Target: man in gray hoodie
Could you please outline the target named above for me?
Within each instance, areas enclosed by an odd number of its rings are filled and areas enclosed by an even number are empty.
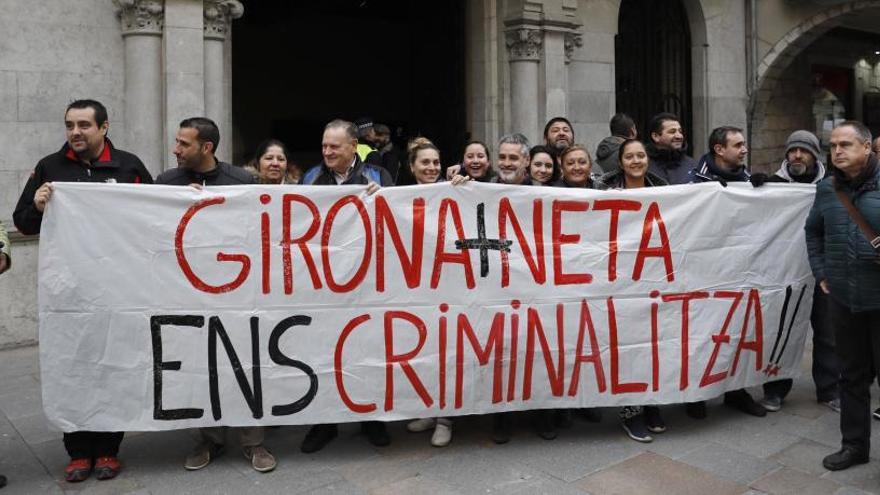
[[[635,124],[632,118],[626,114],[622,113],[618,113],[611,118],[609,126],[611,132],[611,136],[607,137],[600,142],[595,153],[596,159],[594,167],[597,165],[604,173],[612,172],[619,169],[618,154],[621,143],[627,139],[634,139],[638,136]]]
[[[817,401],[836,411],[840,410],[838,387],[840,372],[840,364],[835,351],[835,339],[829,318],[828,297],[817,284],[814,291],[811,315],[811,323],[813,330],[813,353],[812,374],[816,389]],[[787,138],[785,156],[778,171],[773,175],[753,174],[750,179],[755,188],[766,182],[775,183],[791,183],[816,184],[825,178],[827,170],[823,162],[818,138],[811,132],[804,130],[797,130]],[[769,411],[774,412],[779,410],[793,383],[791,378],[764,383],[764,398],[759,402]]]

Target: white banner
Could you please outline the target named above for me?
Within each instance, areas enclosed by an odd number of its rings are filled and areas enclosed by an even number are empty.
[[[187,187],[58,183],[42,224],[39,283],[40,346],[44,409],[50,421],[63,430],[159,430],[200,426],[302,424],[472,414],[542,408],[681,403],[714,397],[725,392],[796,374],[809,324],[813,282],[806,258],[803,224],[815,190],[810,186],[692,185],[609,191],[471,184],[387,188],[369,197],[363,187],[241,186],[195,189]]]

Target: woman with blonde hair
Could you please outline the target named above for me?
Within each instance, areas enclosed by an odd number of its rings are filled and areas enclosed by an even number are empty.
[[[409,156],[409,167],[417,185],[432,184],[445,181],[441,178],[441,166],[439,150],[431,141],[425,138],[417,138],[408,146]],[[430,444],[437,447],[444,447],[450,443],[452,436],[452,419],[443,417],[435,418],[421,418],[410,421],[407,425],[408,431],[418,433],[434,428]],[[465,176],[455,176],[449,181],[454,187],[471,179]]]

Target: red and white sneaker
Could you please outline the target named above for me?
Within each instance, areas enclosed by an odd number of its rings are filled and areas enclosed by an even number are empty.
[[[72,459],[65,469],[65,478],[67,482],[81,482],[88,478],[92,469],[92,464],[91,459],[85,458],[79,458],[77,459]]]
[[[96,478],[99,480],[105,480],[115,478],[121,470],[121,464],[117,457],[108,456],[96,458],[95,467]]]

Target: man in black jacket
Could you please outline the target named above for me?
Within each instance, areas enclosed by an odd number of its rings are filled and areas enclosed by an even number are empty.
[[[701,158],[699,166],[691,170],[692,182],[718,182],[725,186],[730,182],[749,182],[749,175],[745,168],[745,158],[748,152],[742,129],[730,126],[723,126],[713,130],[710,135],[709,142],[709,151]],[[766,415],[766,410],[761,404],[757,403],[745,389],[725,392],[724,403],[728,406],[751,415],[762,417]],[[688,413],[693,417],[705,417],[705,402],[688,404]]]
[[[204,117],[194,117],[183,120],[180,124],[176,137],[173,151],[178,163],[178,168],[167,170],[156,177],[156,184],[179,185],[192,185],[213,186],[247,184],[255,183],[255,179],[251,174],[239,167],[217,160],[215,154],[219,144],[219,129],[213,121]]]
[[[695,160],[686,154],[686,142],[684,138],[684,131],[677,116],[670,113],[661,113],[654,116],[649,123],[647,130],[650,140],[646,145],[646,150],[649,156],[649,171],[662,178],[670,185],[683,184],[691,182],[690,172],[697,164]]]
[[[152,183],[152,177],[139,158],[132,154],[115,148],[107,137],[109,122],[106,108],[99,102],[92,100],[77,100],[68,105],[65,113],[66,143],[59,151],[45,157],[39,161],[26,184],[13,214],[14,223],[21,233],[31,235],[39,234],[44,211],[52,195],[52,181],[77,182]],[[84,481],[94,469],[98,480],[114,478],[122,468],[117,456],[124,432],[101,432],[79,431],[64,434],[63,441],[71,460],[65,470],[65,479],[70,482]]]
[[[368,185],[367,194],[373,194],[381,187],[394,185],[388,172],[383,168],[362,162],[356,153],[358,142],[357,129],[353,123],[337,118],[326,125],[322,139],[322,163],[314,166],[306,172],[300,180],[300,184],[309,185]],[[300,446],[303,453],[312,453],[320,450],[338,435],[338,428],[336,424],[316,424],[310,429]],[[387,446],[391,442],[384,423],[379,421],[367,421],[361,423],[361,428],[373,446]]]
[[[814,289],[811,316],[811,323],[813,330],[813,353],[812,374],[816,389],[817,401],[837,412],[840,411],[838,384],[840,373],[840,364],[835,352],[835,340],[829,317],[828,297],[817,284]],[[797,130],[790,135],[786,144],[786,155],[778,171],[769,177],[764,174],[752,174],[751,183],[757,188],[765,182],[816,184],[826,177],[826,168],[822,161],[819,140],[814,134],[805,130]],[[784,379],[765,383],[763,387],[764,397],[760,403],[769,411],[774,412],[780,410],[783,402],[793,385],[793,379]]]
[[[139,158],[133,154],[115,148],[107,137],[109,126],[106,109],[101,103],[93,100],[77,100],[70,104],[65,113],[66,137],[67,141],[60,150],[45,157],[39,161],[26,184],[16,206],[13,216],[15,226],[21,233],[29,235],[39,234],[44,209],[52,194],[52,182],[89,182],[152,183],[152,177]]]
[[[177,159],[178,168],[165,171],[156,178],[156,184],[202,187],[250,184],[256,183],[252,174],[238,167],[217,160],[215,155],[219,144],[219,129],[213,121],[204,117],[192,117],[181,121],[176,137],[173,152]],[[208,466],[212,460],[224,452],[227,427],[207,427],[200,429],[200,441],[186,458],[184,468],[193,472]],[[263,445],[264,427],[238,427],[231,429],[238,437],[244,456],[251,462],[251,466],[258,472],[272,471],[276,466],[276,459]]]

